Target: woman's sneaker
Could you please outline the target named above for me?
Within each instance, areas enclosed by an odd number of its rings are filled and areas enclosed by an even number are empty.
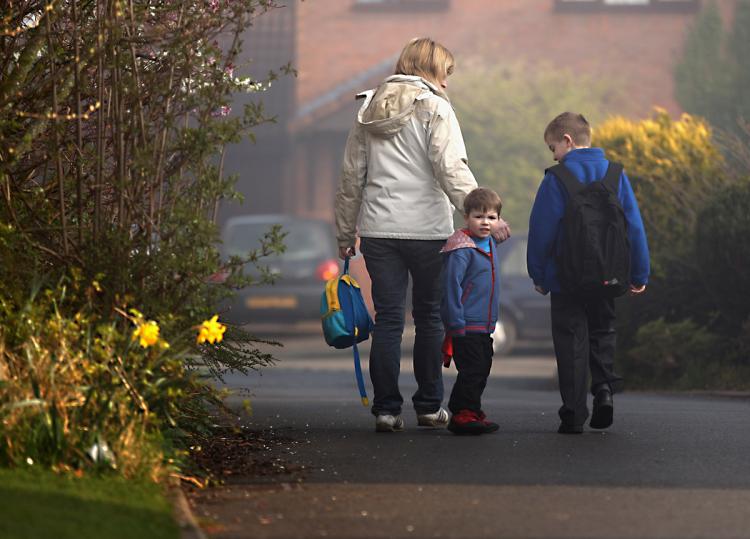
[[[447,429],[451,432],[458,435],[478,435],[486,432],[486,426],[479,417],[476,412],[466,409],[460,410],[452,416],[448,425]]]
[[[404,422],[400,415],[383,414],[376,416],[376,423],[375,428],[376,432],[398,432],[404,430]]]
[[[437,428],[443,428],[447,426],[449,422],[449,416],[447,411],[441,407],[436,412],[427,414],[418,414],[417,416],[418,426]]]

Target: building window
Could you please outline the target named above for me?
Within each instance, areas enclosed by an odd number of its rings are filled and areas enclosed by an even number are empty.
[[[557,12],[565,12],[581,13],[590,12],[617,12],[621,13],[640,12],[669,13],[690,13],[700,11],[700,0],[554,0],[554,7]]]
[[[450,9],[451,0],[354,0],[352,9],[359,11],[375,12],[410,11],[414,12],[423,11],[442,11]]]

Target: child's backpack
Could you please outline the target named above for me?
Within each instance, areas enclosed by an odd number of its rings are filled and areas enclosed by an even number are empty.
[[[565,292],[583,296],[615,298],[629,291],[630,277],[630,244],[628,234],[628,226],[624,211],[618,197],[619,182],[623,167],[619,163],[610,163],[604,179],[583,185],[564,164],[559,164],[546,170],[557,177],[567,192],[568,198],[562,221],[561,239],[556,259],[560,284]]]
[[[359,390],[363,404],[367,407],[368,401],[362,375],[357,343],[368,339],[373,327],[373,322],[366,307],[359,285],[349,274],[349,258],[345,258],[344,272],[339,276],[327,281],[321,301],[321,313],[323,333],[327,344],[338,349],[353,347],[355,371]]]

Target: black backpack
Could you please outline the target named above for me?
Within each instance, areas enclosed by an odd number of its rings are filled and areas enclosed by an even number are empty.
[[[627,221],[618,196],[619,181],[623,168],[621,164],[610,162],[605,178],[585,185],[578,180],[569,169],[560,163],[546,170],[558,178],[568,195],[557,251],[557,264],[560,283],[565,292],[588,297],[615,298],[629,291],[630,277],[630,246]]]

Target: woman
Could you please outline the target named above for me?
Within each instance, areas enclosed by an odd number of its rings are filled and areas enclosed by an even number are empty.
[[[393,75],[385,79],[378,88],[361,93],[364,100],[347,141],[335,206],[337,237],[341,259],[354,256],[357,232],[361,239],[360,246],[372,284],[372,296],[376,314],[370,357],[370,374],[374,391],[372,412],[376,417],[376,432],[402,431],[405,427],[401,414],[403,399],[398,387],[406,292],[410,274],[413,282],[412,299],[416,335],[413,352],[413,366],[418,388],[412,398],[419,426],[444,427],[448,422],[448,414],[441,406],[443,396],[441,349],[444,333],[440,317],[442,261],[439,250],[453,231],[452,220],[453,207],[462,209],[464,197],[478,185],[467,164],[466,151],[458,122],[446,94],[448,76],[454,71],[454,59],[449,50],[429,38],[412,39],[404,48]],[[502,222],[499,239],[504,240],[510,235],[509,226]]]

